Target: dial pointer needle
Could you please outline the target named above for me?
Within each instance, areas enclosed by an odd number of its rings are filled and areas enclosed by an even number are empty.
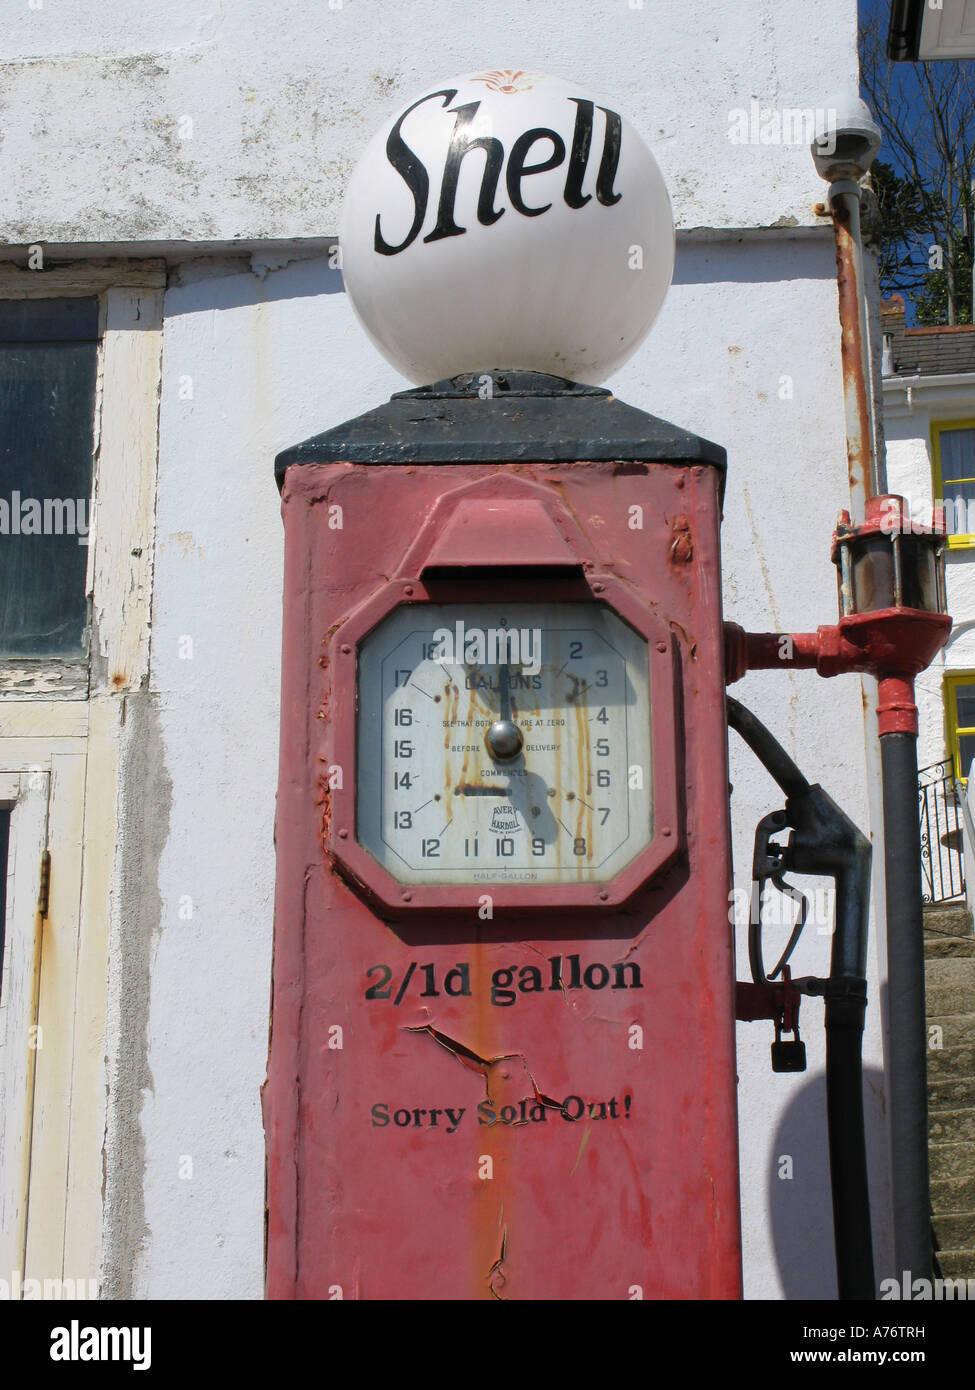
[[[487,731],[486,740],[489,752],[495,759],[506,761],[519,755],[523,745],[523,735],[511,717],[510,674],[507,664],[499,668],[500,709],[498,718]]]
[[[500,685],[500,719],[504,721],[511,721],[510,676],[509,666],[505,664],[501,669],[499,681]]]

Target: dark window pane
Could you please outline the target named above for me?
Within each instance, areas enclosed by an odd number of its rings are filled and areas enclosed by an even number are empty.
[[[975,477],[975,429],[967,428],[956,430],[941,430],[940,435],[940,454],[942,479],[946,482],[950,480]]]
[[[955,726],[965,728],[975,728],[975,684],[961,684],[955,687],[957,717]]]
[[[94,405],[97,344],[97,299],[0,301],[0,656],[82,656],[86,613],[85,583],[92,471]]]
[[[946,529],[950,535],[968,535],[975,534],[975,482],[945,484],[943,491],[943,497]]]
[[[971,765],[975,757],[975,735],[960,735],[959,740],[960,766],[959,771],[960,777],[967,779]]]
[[[72,341],[90,342],[97,339],[98,325],[98,301],[95,297],[74,299],[0,300],[0,342]]]
[[[6,913],[6,896],[7,882],[10,812],[10,808],[0,807],[0,988],[2,988],[2,964],[4,957]]]

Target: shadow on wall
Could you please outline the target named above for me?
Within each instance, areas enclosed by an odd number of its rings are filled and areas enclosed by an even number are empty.
[[[837,1300],[835,1249],[829,1167],[825,1074],[818,1074],[805,1083],[784,1112],[774,1135],[768,1181],[771,1239],[786,1300]],[[883,1093],[883,1073],[876,1069],[864,1071],[868,1169],[871,1180],[871,1204],[874,1214],[874,1248],[877,1252],[877,1218],[878,1194],[874,1176],[886,1159],[881,1129],[882,1118],[872,1100]]]
[[[717,283],[758,284],[795,281],[797,276],[797,241],[783,237],[781,232],[762,239],[758,254],[755,241],[740,238],[735,241],[727,237],[720,240],[691,240],[687,233],[679,233],[673,285],[712,285]],[[836,282],[835,247],[830,226],[802,239],[802,278]]]
[[[341,270],[331,265],[327,256],[304,256],[294,252],[272,253],[269,249],[261,255],[204,257],[179,264],[172,272],[166,298],[166,318],[185,313],[230,310],[279,301],[344,293]]]
[[[272,243],[235,255],[230,248],[177,263],[172,267],[166,303],[166,317],[209,310],[226,310],[283,300],[345,293],[342,275],[335,260],[336,240],[327,247],[276,246]],[[673,285],[706,285],[719,282],[760,283],[795,280],[795,251],[792,243],[767,245],[758,259],[750,244],[715,244],[682,241],[678,243]],[[820,247],[819,278],[828,279],[836,277],[831,239]]]

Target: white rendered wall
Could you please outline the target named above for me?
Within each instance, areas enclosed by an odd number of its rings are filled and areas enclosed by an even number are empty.
[[[435,79],[496,68],[531,68],[582,81],[611,96],[647,137],[661,165],[682,227],[808,224],[820,195],[804,146],[729,143],[729,110],[759,107],[827,109],[837,89],[855,80],[855,0],[832,0],[818,7],[753,0],[702,6],[679,0],[517,0],[504,6],[453,0],[276,0],[234,0],[233,5],[181,0],[162,6],[119,0],[49,0],[36,10],[24,0],[0,0],[0,40],[3,183],[0,240],[13,244],[257,238],[327,235],[335,231],[343,184],[357,155],[387,113]]]

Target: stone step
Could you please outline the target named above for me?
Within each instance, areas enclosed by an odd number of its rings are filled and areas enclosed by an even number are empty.
[[[927,1075],[929,1083],[947,1079],[965,1078],[975,1073],[975,1043],[967,1047],[946,1048],[940,1051],[929,1049],[927,1056]]]
[[[975,1072],[975,1043],[969,1047],[947,1048],[942,1052],[928,1051],[928,1077],[929,1085],[938,1081],[963,1079]]]
[[[975,1280],[975,1250],[969,1249],[956,1250],[944,1249],[937,1252],[938,1265],[941,1271],[941,1277],[948,1279],[956,1279]]]
[[[973,1145],[973,1160],[975,1160],[975,1108],[968,1108],[936,1111],[929,1119],[929,1141],[938,1144],[953,1144],[957,1143]]]
[[[936,1076],[932,1078],[929,1072],[928,1097],[929,1113],[975,1106],[975,1076],[950,1077]]]
[[[975,1211],[948,1214],[936,1213],[932,1218],[932,1223],[939,1248],[956,1250],[967,1249],[975,1249]]]
[[[924,956],[926,961],[948,958],[971,957],[975,956],[975,937],[950,936],[925,937],[924,944]]]
[[[925,993],[928,1013],[935,1015],[947,1015],[970,1014],[975,1010],[975,958],[935,959],[927,962],[925,973]]]
[[[927,1023],[927,1071],[929,1079],[967,1077],[975,1074],[975,1014],[946,1016],[936,1014],[929,1008]]]
[[[958,903],[939,904],[923,907],[923,924],[925,933],[963,937],[973,935],[973,923],[972,914],[962,900]]]
[[[975,1178],[975,1145],[963,1142],[931,1142],[929,1146],[930,1176],[932,1180]]]
[[[935,1212],[941,1214],[967,1213],[975,1210],[975,1175],[970,1177],[933,1179],[930,1184],[930,1196],[931,1204]]]
[[[945,1015],[929,1009],[927,1020],[929,1032],[933,1026],[940,1027],[942,1035],[942,1047],[946,1049],[975,1046],[975,1010],[966,1014]],[[929,1035],[929,1049],[932,1043]]]

